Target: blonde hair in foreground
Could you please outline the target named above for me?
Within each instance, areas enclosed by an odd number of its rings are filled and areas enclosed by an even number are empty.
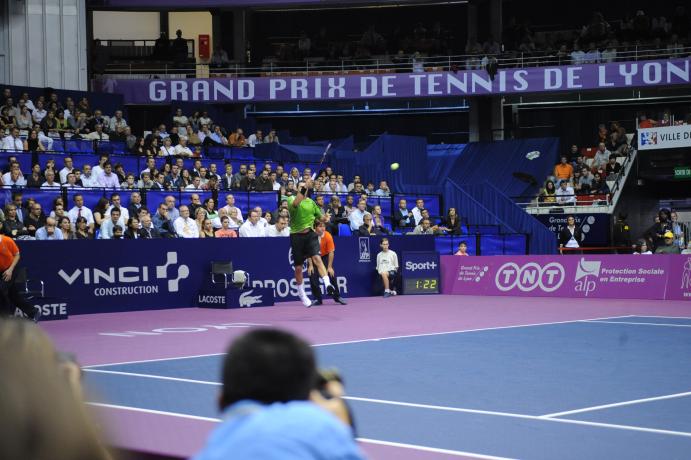
[[[99,442],[93,425],[87,417],[79,386],[69,382],[67,369],[59,362],[57,353],[48,337],[34,324],[28,321],[15,319],[0,320],[0,427],[0,459],[7,460],[106,460],[111,458]]]

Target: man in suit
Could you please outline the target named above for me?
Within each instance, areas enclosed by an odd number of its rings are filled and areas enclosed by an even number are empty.
[[[144,213],[141,218],[141,227],[139,230],[139,237],[145,239],[154,239],[161,238],[160,232],[155,228],[152,222],[152,219],[149,213]]]
[[[232,164],[228,163],[225,166],[225,170],[224,174],[221,178],[220,184],[222,190],[230,190],[232,185],[233,179],[233,171]]]
[[[130,203],[127,208],[128,210],[129,216],[133,217],[137,217],[141,208],[143,207],[142,200],[140,192],[133,192],[130,197]]]
[[[583,252],[579,250],[580,246],[583,239],[583,235],[581,229],[576,227],[574,216],[571,215],[567,217],[567,226],[562,229],[559,234],[559,246],[561,254],[579,254]],[[564,248],[569,248],[565,253],[563,250]]]
[[[414,220],[413,216],[411,212],[407,210],[407,203],[405,199],[401,199],[399,202],[399,206],[394,212],[393,218],[395,223],[396,227],[414,227]]]

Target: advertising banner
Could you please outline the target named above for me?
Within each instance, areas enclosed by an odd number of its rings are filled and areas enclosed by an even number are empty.
[[[570,255],[566,256],[466,257],[442,256],[442,293],[454,294],[536,297],[579,298],[664,299],[691,300],[691,255],[657,255],[651,256],[629,255]]]
[[[416,251],[414,252],[403,252],[401,263],[402,268],[401,271],[404,294],[436,294],[440,293],[440,270],[439,253],[435,251]]]
[[[201,308],[214,308],[218,309],[235,308],[242,308],[274,306],[274,293],[273,289],[266,288],[238,289],[233,288],[223,289],[201,290],[197,293],[197,306]]]
[[[558,240],[558,236],[561,230],[566,227],[567,216],[572,215],[574,216],[576,226],[582,230],[583,239],[580,243],[585,246],[607,246],[610,242],[610,214],[604,213],[579,213],[575,214],[545,214],[532,215],[538,220],[544,224],[547,228],[555,234],[555,247]]]
[[[103,79],[94,81],[94,87],[101,91],[122,94],[127,104],[165,104],[174,101],[225,103],[245,103],[275,101],[323,101],[384,99],[426,97],[424,98],[585,90],[681,85],[688,85],[691,81],[689,58],[682,59],[523,68],[499,69],[493,79],[485,70],[464,70],[452,72],[420,72],[366,75],[334,75],[278,77],[193,79]]]
[[[138,310],[193,307],[198,305],[198,292],[206,290],[218,292],[210,283],[211,261],[232,261],[234,269],[249,272],[251,288],[264,288],[273,290],[276,301],[297,300],[297,286],[295,282],[289,238],[239,238],[235,239],[201,239],[113,240],[17,241],[22,255],[21,264],[27,267],[30,279],[44,280],[47,296],[63,298],[70,315],[92,313]],[[380,237],[335,237],[336,254],[334,264],[338,286],[344,297],[371,296]],[[412,236],[389,237],[390,248],[398,253],[414,250],[434,251],[434,237]],[[242,299],[246,303],[254,300]]]
[[[648,128],[640,128],[638,131],[638,146],[639,150],[644,150],[667,149],[691,147],[691,125],[677,125],[675,126],[667,126]]]

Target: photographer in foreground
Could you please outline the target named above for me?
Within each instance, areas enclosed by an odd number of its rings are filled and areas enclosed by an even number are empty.
[[[272,329],[258,329],[250,332],[235,340],[226,354],[222,374],[223,386],[219,400],[223,421],[211,434],[205,447],[194,459],[207,460],[220,458],[247,459],[279,459],[283,460],[300,459],[320,459],[359,460],[364,458],[355,441],[351,429],[331,411],[334,398],[325,407],[318,404],[324,402],[323,385],[320,393],[316,388],[319,383],[313,351],[308,344],[290,333]]]

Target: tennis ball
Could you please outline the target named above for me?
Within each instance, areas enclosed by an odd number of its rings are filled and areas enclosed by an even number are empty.
[[[390,169],[393,171],[398,170],[400,166],[399,163],[393,163],[390,165]]]

